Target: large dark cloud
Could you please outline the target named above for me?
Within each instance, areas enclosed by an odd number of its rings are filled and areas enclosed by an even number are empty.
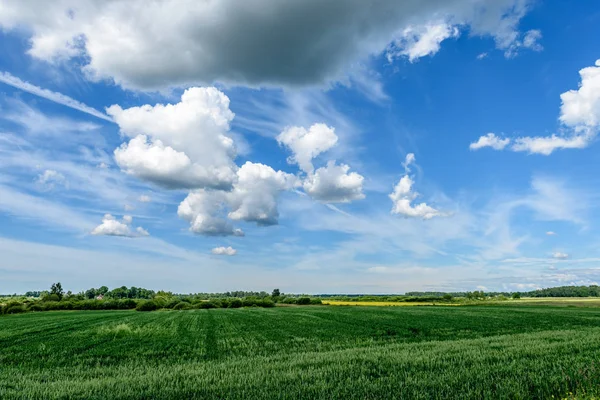
[[[473,34],[492,35],[502,49],[519,43],[517,24],[526,11],[528,0],[328,0],[273,0],[153,1],[149,0],[103,1],[68,0],[52,2],[31,0],[4,3],[0,23],[5,28],[26,27],[31,33],[31,56],[52,61],[84,55],[89,62],[84,68],[91,78],[99,79],[110,78],[125,87],[145,90],[218,81],[225,83],[255,86],[275,85],[292,86],[316,85],[342,78],[349,68],[373,55],[382,54],[395,39],[400,46],[411,46],[426,31],[418,28],[432,24],[455,25],[469,25]],[[45,13],[37,12],[42,6]]]

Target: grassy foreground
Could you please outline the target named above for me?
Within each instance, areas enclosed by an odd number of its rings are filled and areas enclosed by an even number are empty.
[[[251,399],[264,398],[293,399],[388,399],[405,398],[428,399],[498,399],[563,398],[573,393],[581,399],[600,395],[600,308],[530,307],[300,307],[193,310],[144,313],[129,311],[52,312],[2,316],[0,320],[0,399],[44,398],[113,399],[196,399],[213,398]]]

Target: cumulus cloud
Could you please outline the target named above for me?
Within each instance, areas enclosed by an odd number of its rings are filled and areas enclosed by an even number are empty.
[[[336,165],[334,160],[328,161],[326,165],[315,170],[313,163],[314,158],[335,146],[339,140],[333,128],[323,124],[314,124],[308,129],[301,127],[288,127],[277,136],[278,143],[288,148],[293,153],[288,159],[288,163],[297,164],[306,175],[302,183],[302,187],[307,194],[316,200],[326,203],[345,203],[355,200],[363,199],[363,176],[355,172],[349,172],[350,168],[347,164]]]
[[[578,90],[570,90],[560,95],[562,101],[561,110],[560,121],[567,126],[572,127],[577,131],[585,131],[591,129],[597,129],[600,125],[600,59],[596,61],[594,66],[584,68],[578,72],[582,78]]]
[[[518,32],[518,24],[529,8],[531,0],[430,0],[379,0],[374,3],[357,0],[326,2],[315,0],[285,2],[269,0],[169,1],[153,1],[135,0],[102,2],[87,0],[67,0],[56,2],[37,0],[24,0],[3,3],[0,25],[4,30],[17,29],[30,35],[30,56],[50,62],[58,62],[74,58],[85,59],[83,70],[90,79],[110,79],[127,88],[153,90],[167,86],[180,86],[217,81],[252,86],[277,85],[292,86],[321,84],[344,77],[348,65],[353,65],[386,51],[392,42],[398,52],[412,59],[436,52],[441,41],[456,34],[458,27],[465,27],[471,35],[493,36],[499,49],[535,48],[536,37],[531,31],[524,36]]]
[[[277,207],[277,199],[280,192],[285,190],[289,190],[297,185],[297,178],[293,175],[280,171],[276,171],[272,168],[266,165],[258,163],[246,162],[238,171],[238,179],[234,186],[233,190],[227,194],[228,202],[231,208],[228,217],[233,220],[241,220],[249,222],[255,222],[260,225],[272,225],[277,224],[279,215]]]
[[[133,221],[132,217],[128,215],[123,216],[122,220],[120,221],[110,214],[105,214],[100,225],[94,228],[91,232],[92,235],[98,235],[128,237],[136,237],[149,236],[148,231],[141,227],[139,227],[132,229],[131,225]]]
[[[185,90],[179,103],[166,105],[160,104],[122,109],[118,104],[107,108],[107,113],[112,116],[120,128],[122,134],[132,139],[115,150],[115,161],[126,173],[167,188],[229,188],[236,178],[236,166],[233,160],[236,154],[233,140],[227,135],[229,124],[235,115],[229,110],[229,98],[213,87],[205,88],[196,87]]]
[[[496,150],[501,150],[505,148],[509,144],[510,140],[509,138],[502,139],[493,133],[488,133],[488,134],[480,137],[477,142],[474,142],[469,145],[470,150],[477,150],[486,147],[490,147]]]
[[[584,68],[579,71],[581,81],[577,90],[570,90],[561,94],[561,104],[559,120],[561,124],[561,134],[554,134],[547,136],[517,137],[513,140],[509,150],[517,152],[526,152],[533,154],[549,155],[560,149],[582,149],[588,147],[595,139],[600,128],[600,60],[597,60],[594,66]],[[472,150],[487,146],[500,150],[504,149],[512,140],[508,139],[499,140],[493,133],[480,137],[479,141],[469,145]]]
[[[302,127],[288,127],[277,136],[278,143],[285,146],[291,150],[293,154],[287,161],[297,164],[305,173],[312,173],[315,169],[311,161],[320,154],[330,149],[338,143],[338,137],[335,133],[335,129],[324,124],[320,123],[311,126],[308,130]]]
[[[363,183],[364,177],[355,172],[348,173],[350,168],[347,164],[336,165],[335,161],[329,161],[325,167],[318,168],[314,174],[310,174],[303,182],[304,191],[309,195],[316,200],[327,203],[345,203],[365,198],[363,191]]]
[[[227,206],[227,193],[223,191],[213,191],[202,189],[190,193],[180,204],[178,208],[178,216],[190,223],[190,231],[207,236],[244,236],[242,229],[234,229],[233,224],[226,218],[225,209]]]
[[[413,205],[412,203],[419,195],[418,193],[413,191],[412,188],[414,182],[409,175],[409,165],[415,162],[414,154],[410,153],[406,157],[405,161],[403,165],[405,169],[405,175],[403,176],[395,187],[393,192],[389,196],[393,203],[393,206],[391,212],[394,214],[399,214],[408,217],[413,217],[417,218],[430,219],[437,216],[446,216],[448,215],[424,203]]]
[[[552,257],[556,259],[568,259],[569,257],[569,255],[565,253],[561,252],[554,252],[553,254],[552,252]]]
[[[274,225],[278,223],[279,214],[277,206],[277,200],[280,192],[291,188],[297,185],[297,178],[293,175],[275,170],[263,164],[247,162],[238,171],[237,180],[231,191],[201,189],[190,193],[179,206],[178,215],[182,218],[190,222],[190,230],[195,233],[211,236],[243,236],[242,230],[233,227],[232,221],[240,221],[253,222],[262,226]]]
[[[215,255],[221,255],[232,256],[236,255],[237,252],[238,251],[230,246],[226,247],[218,247],[211,249],[211,253]]]
[[[48,189],[54,189],[58,185],[66,186],[67,182],[65,176],[61,173],[55,170],[51,170],[47,169],[42,174],[38,175],[37,182],[41,185]]]

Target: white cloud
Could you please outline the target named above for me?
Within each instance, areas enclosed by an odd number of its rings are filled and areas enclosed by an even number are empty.
[[[276,137],[279,144],[284,145],[291,150],[293,154],[287,161],[297,164],[305,173],[311,173],[315,170],[311,161],[320,154],[330,149],[338,143],[338,137],[335,133],[335,129],[324,124],[320,123],[311,126],[308,130],[302,127],[288,127]]]
[[[454,38],[458,37],[460,33],[457,27],[444,22],[430,23],[419,26],[409,26],[403,30],[400,38],[396,39],[391,47],[387,52],[387,57],[390,62],[396,57],[402,55],[407,56],[410,62],[429,55],[433,55],[439,51],[441,42],[449,38]]]
[[[554,252],[553,254],[552,252],[552,257],[556,259],[565,259],[569,258],[569,255],[565,253],[561,252]]]
[[[334,161],[329,161],[325,167],[318,168],[314,174],[309,174],[303,183],[304,191],[309,195],[316,200],[327,203],[345,203],[365,198],[363,191],[363,177],[355,172],[348,173],[350,167],[344,164],[336,165]]]
[[[229,110],[229,98],[215,88],[189,88],[181,95],[181,102],[174,104],[134,107],[124,110],[116,104],[106,109],[121,129],[121,133],[132,138],[129,143],[125,143],[115,150],[115,160],[124,171],[140,178],[168,188],[226,188],[231,186],[236,177],[236,167],[233,161],[236,154],[233,140],[227,136],[229,124],[235,115]]]
[[[125,204],[123,208],[124,208],[125,211],[131,211],[135,210],[135,207],[129,204]]]
[[[476,58],[479,60],[480,60],[484,59],[488,57],[488,53],[487,52],[483,52],[483,53],[478,54]]]
[[[236,255],[237,252],[238,251],[230,246],[226,247],[218,247],[211,249],[211,253],[215,255],[221,255],[232,256]]]
[[[510,58],[515,57],[522,49],[526,49],[534,51],[539,52],[543,50],[543,46],[539,42],[542,38],[542,34],[540,30],[533,29],[524,33],[521,38],[514,40],[505,51],[505,57]]]
[[[129,237],[134,237],[149,236],[149,233],[143,228],[139,227],[132,231],[131,226],[133,219],[131,216],[127,215],[123,216],[122,221],[118,221],[115,217],[110,214],[105,214],[100,225],[94,228],[91,232],[92,235],[97,235]]]
[[[564,137],[553,135],[546,137],[523,137],[515,139],[511,149],[516,152],[527,152],[531,154],[551,155],[555,150],[562,149],[581,149],[587,147],[591,142],[593,138],[589,133]]]
[[[42,174],[38,175],[37,182],[42,185],[49,189],[53,189],[57,185],[67,186],[67,182],[65,176],[61,173],[54,170],[50,170],[46,169]]]
[[[151,90],[168,86],[187,86],[191,84],[219,82],[256,86],[273,85],[292,86],[322,84],[332,80],[343,79],[348,65],[353,65],[383,52],[409,28],[415,36],[406,50],[411,57],[434,53],[443,39],[455,35],[457,25],[467,27],[471,35],[493,36],[499,49],[510,49],[516,46],[534,48],[531,32],[522,37],[518,31],[518,24],[529,8],[531,0],[430,0],[381,1],[375,6],[362,0],[350,0],[342,4],[310,0],[292,3],[268,0],[200,2],[187,0],[184,4],[177,1],[148,2],[141,0],[101,2],[74,0],[55,2],[29,0],[4,3],[0,23],[3,29],[18,29],[31,35],[29,55],[52,63],[78,57],[85,59],[83,69],[90,79],[110,79],[127,88]],[[298,35],[298,27],[308,27],[302,34]],[[134,17],[130,17],[130,10],[136,10]]]
[[[138,199],[139,202],[148,203],[152,201],[151,197],[147,195],[140,195]]]
[[[509,138],[502,139],[493,133],[488,133],[488,134],[480,137],[477,142],[474,142],[469,145],[470,150],[476,150],[480,149],[484,147],[490,147],[496,150],[501,150],[505,148],[509,144],[510,140]]]
[[[277,224],[279,215],[277,207],[277,199],[278,195],[281,191],[291,189],[297,185],[297,178],[293,175],[285,173],[281,171],[276,171],[266,165],[258,163],[246,162],[238,171],[238,180],[234,185],[233,190],[227,194],[228,201],[231,208],[228,217],[233,220],[241,220],[251,222],[255,222],[260,225],[272,225]]]
[[[345,203],[355,200],[362,199],[366,196],[362,193],[364,177],[355,172],[349,173],[350,168],[347,164],[336,165],[334,160],[328,161],[326,165],[315,170],[313,163],[313,159],[322,153],[328,151],[338,143],[338,137],[333,128],[323,124],[314,124],[308,130],[302,127],[288,127],[277,136],[277,141],[292,151],[293,155],[288,158],[288,162],[297,164],[306,175],[302,183],[302,187],[306,193],[316,200],[327,203]]]
[[[243,232],[239,229],[234,229],[232,223],[226,219],[225,212],[227,205],[227,193],[223,191],[211,191],[203,189],[199,189],[190,193],[181,203],[178,208],[178,216],[186,221],[190,222],[190,231],[199,234],[210,236],[226,236],[230,235],[243,236]]]
[[[234,228],[231,221],[239,221],[254,222],[260,225],[273,225],[278,223],[279,214],[277,206],[277,199],[280,192],[297,186],[297,178],[293,175],[274,170],[268,166],[257,163],[246,162],[237,172],[238,178],[231,191],[201,189],[190,193],[179,206],[178,215],[182,218],[190,222],[190,230],[196,233],[211,236],[243,236],[243,231]]]
[[[408,153],[405,158],[405,161],[401,163],[404,168],[406,173],[410,172],[410,166],[416,162],[416,158],[414,154],[412,153]]]
[[[554,232],[552,231],[548,231],[547,230],[546,235],[551,236],[558,235]]]
[[[559,135],[524,137],[515,138],[509,149],[516,152],[526,152],[533,154],[549,155],[560,149],[582,149],[588,147],[596,138],[600,124],[600,60],[597,60],[594,66],[584,68],[578,72],[582,78],[578,89],[562,93],[560,97],[562,102],[559,119],[561,123],[563,132]],[[493,134],[489,134],[480,138],[478,142],[471,144],[470,149],[477,149],[485,146],[489,146],[497,150],[503,150],[509,143],[509,139],[500,140]],[[535,38],[538,34],[530,33],[530,39]]]
[[[39,87],[27,82],[23,81],[7,72],[0,72],[0,81],[8,85],[54,102],[80,111],[104,120],[112,122],[111,118],[105,114],[93,108],[86,105],[63,94]]]
[[[565,125],[573,128],[577,131],[584,131],[592,129],[597,129],[600,125],[600,59],[595,62],[595,66],[587,67],[579,71],[581,78],[578,90],[571,90],[560,95],[562,102],[560,120]]]
[[[392,213],[403,215],[407,217],[414,217],[426,219],[430,219],[437,216],[446,216],[448,215],[424,203],[422,203],[415,205],[410,204],[420,195],[412,190],[414,182],[408,174],[409,172],[408,166],[416,161],[413,153],[409,153],[406,157],[405,161],[403,164],[406,173],[400,180],[389,197],[393,201]]]

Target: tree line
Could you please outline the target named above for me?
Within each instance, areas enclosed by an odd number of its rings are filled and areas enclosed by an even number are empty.
[[[195,309],[226,308],[257,307],[274,307],[277,303],[301,305],[311,305],[322,304],[320,299],[296,295],[286,295],[275,289],[270,295],[266,292],[257,292],[237,291],[214,294],[201,293],[197,294],[175,294],[165,291],[155,291],[147,289],[134,287],[128,288],[124,286],[110,290],[105,286],[94,288],[75,294],[69,291],[64,292],[61,282],[53,283],[49,291],[27,292],[27,296],[10,296],[8,301],[4,304],[0,298],[0,314],[13,314],[31,311],[82,310],[118,310],[135,309],[139,311],[152,311],[162,309],[184,310]]]

